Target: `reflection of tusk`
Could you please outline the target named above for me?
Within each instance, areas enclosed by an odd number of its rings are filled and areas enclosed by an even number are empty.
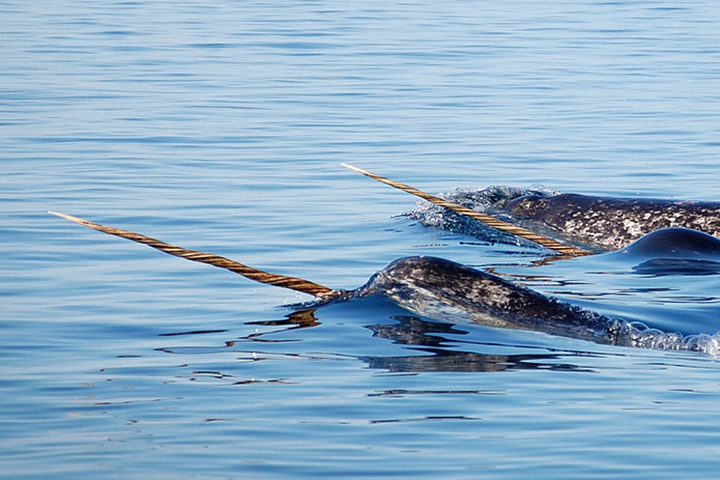
[[[99,224],[66,214],[50,211],[49,213],[98,231],[123,238],[146,245],[171,255],[202,263],[208,264],[231,271],[258,282],[286,288],[326,299],[340,296],[341,292],[329,288],[300,278],[270,273],[259,270],[221,256],[203,252],[186,249],[137,233]]]
[[[476,211],[456,203],[449,201],[414,188],[348,164],[340,163],[345,167],[360,173],[380,182],[414,195],[459,214],[473,219],[495,229],[500,230],[533,242],[551,250],[566,256],[577,256],[590,255],[590,252],[565,244],[515,225],[486,214]]]

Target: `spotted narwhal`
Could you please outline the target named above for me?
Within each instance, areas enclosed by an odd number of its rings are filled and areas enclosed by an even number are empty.
[[[680,227],[701,231],[720,238],[720,202],[679,201],[658,199],[599,197],[574,194],[559,194],[557,195],[528,195],[510,200],[498,206],[498,210],[506,213],[524,225],[544,231],[551,230],[555,236],[567,240],[572,243],[608,251],[612,251],[624,248],[644,235],[663,228]]]
[[[419,197],[435,205],[436,211],[451,210],[465,220],[471,219],[485,226],[513,236],[526,239],[566,256],[574,256],[621,249],[649,233],[663,228],[678,227],[697,230],[720,238],[720,202],[681,201],[658,199],[601,197],[573,194],[557,194],[544,189],[536,190],[525,190],[513,187],[493,186],[483,190],[456,190],[442,197],[429,194],[410,186],[350,165],[342,165],[380,182]],[[452,220],[449,224],[442,222],[446,216],[421,209],[407,214],[429,225],[454,228]],[[474,233],[471,228],[462,227],[458,230]],[[572,244],[582,248],[573,250]]]

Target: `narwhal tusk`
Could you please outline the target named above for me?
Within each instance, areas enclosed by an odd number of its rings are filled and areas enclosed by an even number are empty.
[[[590,255],[590,252],[565,244],[486,214],[476,211],[454,202],[443,199],[402,183],[394,181],[376,174],[342,162],[341,165],[371,178],[375,180],[401,190],[448,209],[459,214],[473,219],[498,230],[526,239],[565,256],[579,256]]]
[[[57,212],[49,211],[48,213],[101,232],[120,237],[149,246],[168,254],[194,261],[211,265],[231,271],[258,282],[290,289],[325,299],[341,296],[342,292],[299,278],[271,273],[259,270],[221,256],[209,253],[186,249],[137,233],[103,225],[80,218]]]

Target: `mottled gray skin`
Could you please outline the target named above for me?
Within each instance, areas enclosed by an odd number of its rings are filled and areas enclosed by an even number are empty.
[[[381,294],[400,306],[415,313],[437,319],[448,319],[455,320],[459,317],[489,326],[537,331],[606,344],[614,342],[608,331],[608,318],[593,312],[586,311],[509,282],[497,276],[440,258],[421,256],[400,258],[373,276],[367,284],[356,292],[357,297],[375,293]]]
[[[529,330],[605,344],[635,347],[698,351],[720,356],[720,333],[713,337],[703,334],[684,337],[677,333],[665,333],[638,323],[608,317],[579,308],[510,282],[500,277],[440,258],[422,256],[400,258],[373,276],[366,285],[343,296],[342,300],[372,295],[382,295],[405,309],[426,317],[454,322],[463,319],[494,327]],[[720,239],[696,230],[674,227],[654,231],[620,251],[608,255],[608,259],[628,257],[633,260],[646,260],[640,265],[656,276],[665,272],[696,274],[720,272]]]
[[[507,202],[501,210],[528,226],[532,230],[534,225],[536,230],[550,229],[555,235],[578,245],[593,247],[602,250],[614,251],[625,247],[649,232],[668,227],[684,227],[705,232],[716,237],[720,237],[720,202],[704,202],[596,197],[573,194],[561,194],[553,196],[524,196]]]

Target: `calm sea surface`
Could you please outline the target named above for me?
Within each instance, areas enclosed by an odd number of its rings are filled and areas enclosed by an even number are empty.
[[[0,478],[147,479],[446,478],[713,478],[720,467],[720,363],[700,354],[609,347],[541,334],[421,319],[381,299],[363,299],[300,314],[287,306],[311,297],[253,282],[219,269],[182,260],[51,217],[48,210],[65,212],[337,288],[355,288],[396,257],[427,254],[523,276],[537,253],[423,226],[399,214],[416,207],[414,198],[340,167],[346,161],[433,193],[496,184],[545,187],[565,192],[720,201],[720,4],[713,1],[430,2],[0,1],[0,253]],[[720,276],[638,275],[631,268],[588,257],[534,269],[530,286],[585,307],[672,331],[713,334],[720,331]]]

